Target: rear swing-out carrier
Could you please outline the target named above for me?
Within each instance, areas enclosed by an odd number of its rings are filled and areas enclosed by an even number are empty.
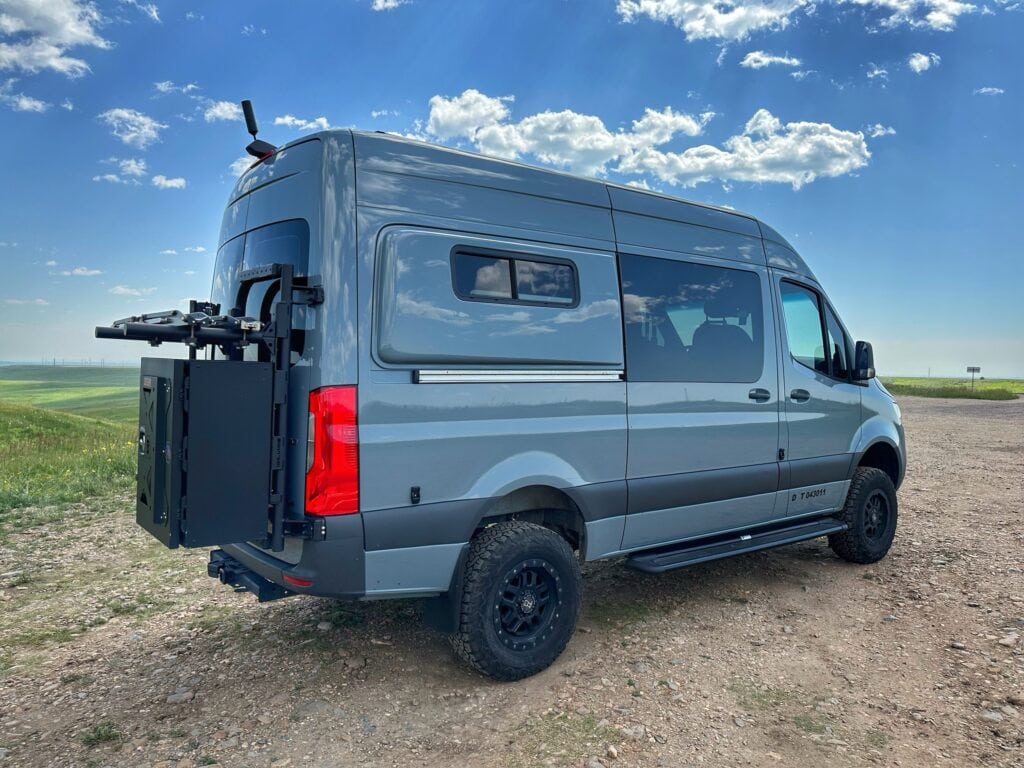
[[[96,329],[97,338],[142,340],[156,346],[168,341],[188,346],[188,359],[141,358],[136,521],[168,548],[209,546],[248,540],[274,552],[283,551],[286,537],[325,538],[324,518],[295,519],[286,514],[289,366],[293,349],[293,307],[323,303],[323,289],[294,276],[292,264],[272,264],[241,272],[234,307],[222,315],[220,305],[191,300],[188,314],[175,310],[129,317]],[[262,600],[285,596],[287,591],[253,573],[219,550],[211,553],[210,572],[225,582],[255,593]],[[243,316],[249,294],[255,284],[273,281],[262,301],[261,320]],[[255,360],[242,359],[244,349],[254,346],[259,350]],[[197,350],[211,349],[210,359],[197,359]]]

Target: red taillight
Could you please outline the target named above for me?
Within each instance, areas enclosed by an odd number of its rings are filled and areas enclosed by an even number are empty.
[[[318,388],[309,394],[309,456],[307,464],[305,504],[306,512],[312,515],[339,515],[359,512],[359,484],[357,406],[357,390],[354,385]]]
[[[281,575],[285,582],[292,585],[305,588],[312,587],[313,581],[309,579],[304,579],[285,573]]]

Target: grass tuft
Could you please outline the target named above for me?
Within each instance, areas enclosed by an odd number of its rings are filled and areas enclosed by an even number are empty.
[[[118,743],[123,741],[124,737],[117,728],[115,724],[109,721],[104,721],[82,732],[80,736],[80,740],[83,745],[90,748],[107,743]]]

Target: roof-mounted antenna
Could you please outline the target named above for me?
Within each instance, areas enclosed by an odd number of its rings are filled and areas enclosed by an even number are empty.
[[[246,123],[247,131],[252,135],[253,140],[246,148],[247,153],[261,160],[270,156],[278,149],[273,145],[267,142],[257,139],[258,129],[251,100],[242,100],[241,105]]]

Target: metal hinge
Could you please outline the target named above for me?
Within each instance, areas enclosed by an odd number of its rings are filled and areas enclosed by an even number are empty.
[[[781,448],[778,451],[778,460],[781,460],[780,461],[785,459],[785,449]]]

